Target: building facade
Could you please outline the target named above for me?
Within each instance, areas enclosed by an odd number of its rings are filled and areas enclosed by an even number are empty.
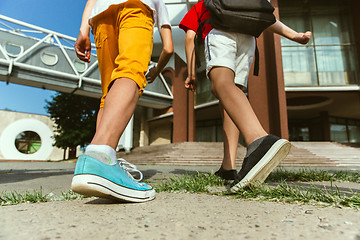
[[[360,2],[356,0],[271,0],[271,4],[275,7],[275,15],[283,22],[299,32],[310,30],[313,34],[310,42],[305,46],[297,44],[266,31],[256,40],[260,55],[260,63],[259,76],[249,75],[248,98],[261,123],[268,132],[295,141],[330,141],[360,144],[360,30],[357,26],[360,21],[360,16],[355,12],[360,6]],[[140,100],[130,125],[130,134],[125,134],[127,140],[132,139],[132,144],[126,144],[125,149],[133,147],[189,141],[202,141],[209,142],[222,141],[222,123],[217,100],[211,93],[210,82],[205,76],[204,64],[198,68],[198,86],[195,93],[187,91],[184,87],[187,70],[184,45],[185,35],[178,25],[183,17],[198,0],[163,0],[168,8],[173,33],[174,55],[160,77],[153,84],[148,84]],[[42,36],[25,37],[25,32],[18,33],[18,26],[6,31],[0,28],[0,81],[95,97],[101,97],[100,81],[95,52],[90,66],[77,60],[72,43],[75,39],[55,32],[0,16],[0,20],[10,21],[41,32]],[[152,61],[157,62],[162,49],[161,38],[155,28]]]
[[[305,46],[290,41],[281,37],[265,31],[256,41],[260,52],[260,76],[249,76],[249,100],[265,129],[269,132],[294,141],[330,141],[346,143],[360,143],[360,73],[359,69],[360,55],[360,30],[357,26],[360,21],[360,16],[355,12],[360,6],[360,2],[355,0],[315,0],[311,1],[303,0],[270,0],[275,9],[275,15],[283,22],[299,32],[312,31],[311,41]],[[174,98],[172,107],[166,109],[154,111],[146,121],[149,138],[149,144],[155,144],[186,141],[222,141],[222,122],[218,107],[218,102],[211,94],[210,82],[206,79],[204,68],[198,68],[198,87],[195,94],[186,91],[183,85],[187,73],[183,45],[183,37],[177,26],[186,11],[177,14],[173,24],[175,44],[175,53],[173,67],[169,67],[163,73],[173,91]],[[166,1],[170,14],[175,15],[172,9],[176,6],[178,12],[182,5],[187,9],[191,8],[196,2],[182,2]]]

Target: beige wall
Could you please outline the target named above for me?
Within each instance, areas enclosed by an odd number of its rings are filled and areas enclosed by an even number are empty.
[[[167,119],[163,119],[159,120],[153,121],[149,123],[149,145],[156,145],[167,144],[171,143],[171,131],[172,131],[171,127],[172,123]]]
[[[0,110],[0,159],[25,160],[41,160],[45,161],[50,160],[62,160],[64,154],[63,150],[52,146],[54,140],[52,139],[54,128],[54,124],[49,116],[44,115],[16,112],[4,110]],[[24,154],[19,152],[12,154],[12,150],[9,150],[9,145],[11,149],[14,145],[15,138],[13,136],[17,135],[17,132],[27,131],[25,130],[33,131],[38,133],[42,139],[42,144],[39,150],[32,154]],[[36,159],[32,159],[35,157]]]

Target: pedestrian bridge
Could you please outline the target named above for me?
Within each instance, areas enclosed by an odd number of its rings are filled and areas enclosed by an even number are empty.
[[[75,38],[29,24],[1,15],[0,16],[0,80],[9,83],[13,83],[62,92],[72,93],[87,96],[99,98],[101,97],[100,77],[96,53],[92,51],[91,62],[87,63],[80,61],[76,56],[74,49]],[[162,108],[171,106],[173,97],[169,85],[161,74],[156,81],[146,87],[143,95],[139,101],[139,105],[146,106],[153,108]],[[94,45],[92,49],[96,49]]]
[[[1,15],[0,16],[0,81],[5,81],[9,84],[11,83],[75,94],[98,98],[102,96],[101,89],[100,74],[98,68],[98,64],[96,53],[92,51],[91,62],[87,63],[80,61],[76,56],[74,49],[75,38],[29,24]],[[172,105],[173,96],[171,90],[171,86],[166,81],[161,74],[155,82],[147,85],[142,96],[139,101],[138,105],[154,108],[164,108]],[[131,120],[122,137],[118,146],[128,151],[132,148],[133,129],[133,120]],[[14,139],[7,139],[6,141],[13,142]],[[92,49],[96,49],[94,45]]]
[[[74,50],[75,38],[1,15],[0,16],[0,81],[4,81],[9,84],[17,84],[63,92],[77,94],[91,97],[100,98],[102,94],[101,91],[100,76],[98,68],[98,63],[94,44],[90,63],[86,63],[81,61],[77,58]],[[138,105],[155,109],[159,109],[168,107],[172,105],[173,97],[171,89],[172,84],[171,79],[166,79],[161,75],[151,84],[147,85],[142,96],[139,100]],[[164,0],[169,11],[169,15],[172,29],[175,52],[183,59],[185,59],[184,48],[184,35],[183,31],[179,29],[178,24],[187,11],[193,5],[198,1],[194,0]],[[132,149],[133,129],[133,121],[131,120],[119,142],[119,146],[128,150]],[[161,40],[156,27],[154,30],[154,39],[153,56],[159,56],[162,48]],[[173,58],[167,66],[174,65]],[[14,139],[6,139],[6,141],[14,142]],[[150,65],[155,64],[153,61]]]

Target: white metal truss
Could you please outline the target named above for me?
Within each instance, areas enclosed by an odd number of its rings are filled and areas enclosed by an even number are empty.
[[[100,75],[98,72],[98,65],[96,53],[92,52],[91,56],[92,60],[91,64],[82,72],[77,69],[74,62],[77,58],[74,50],[75,38],[30,24],[0,15],[0,34],[5,34],[7,39],[13,39],[20,38],[20,43],[26,42],[27,45],[16,43],[23,48],[18,55],[14,56],[7,51],[5,44],[14,40],[6,40],[0,36],[0,80],[37,87],[41,87],[57,91],[72,92],[79,94],[97,97],[101,96],[100,79]],[[140,106],[143,100],[146,106],[151,106],[156,108],[160,108],[170,106],[173,98],[171,90],[161,74],[156,81],[162,82],[161,91],[150,87],[145,89],[143,96],[139,102]],[[31,61],[27,60],[34,57],[42,49],[54,47],[61,53],[61,58],[62,62],[53,66],[42,66],[41,60]],[[26,72],[33,76],[37,74],[41,79],[41,83],[23,76]],[[65,79],[63,83],[50,80],[57,78]],[[94,44],[92,44],[92,49],[96,49]],[[62,64],[62,70],[58,67]],[[1,71],[3,68],[7,71]]]

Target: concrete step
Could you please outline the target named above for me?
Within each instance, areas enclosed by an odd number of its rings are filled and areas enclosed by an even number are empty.
[[[141,147],[135,148],[128,154],[120,152],[116,155],[125,159],[134,164],[158,164],[183,165],[217,166],[221,164],[223,157],[223,143],[219,142],[186,142],[182,143],[178,143],[162,145]],[[288,156],[280,165],[283,166],[341,166],[345,165],[360,166],[360,147],[356,145],[349,146],[337,143],[327,142],[292,142],[292,147]],[[236,164],[240,167],[246,151],[245,146],[238,145]]]

